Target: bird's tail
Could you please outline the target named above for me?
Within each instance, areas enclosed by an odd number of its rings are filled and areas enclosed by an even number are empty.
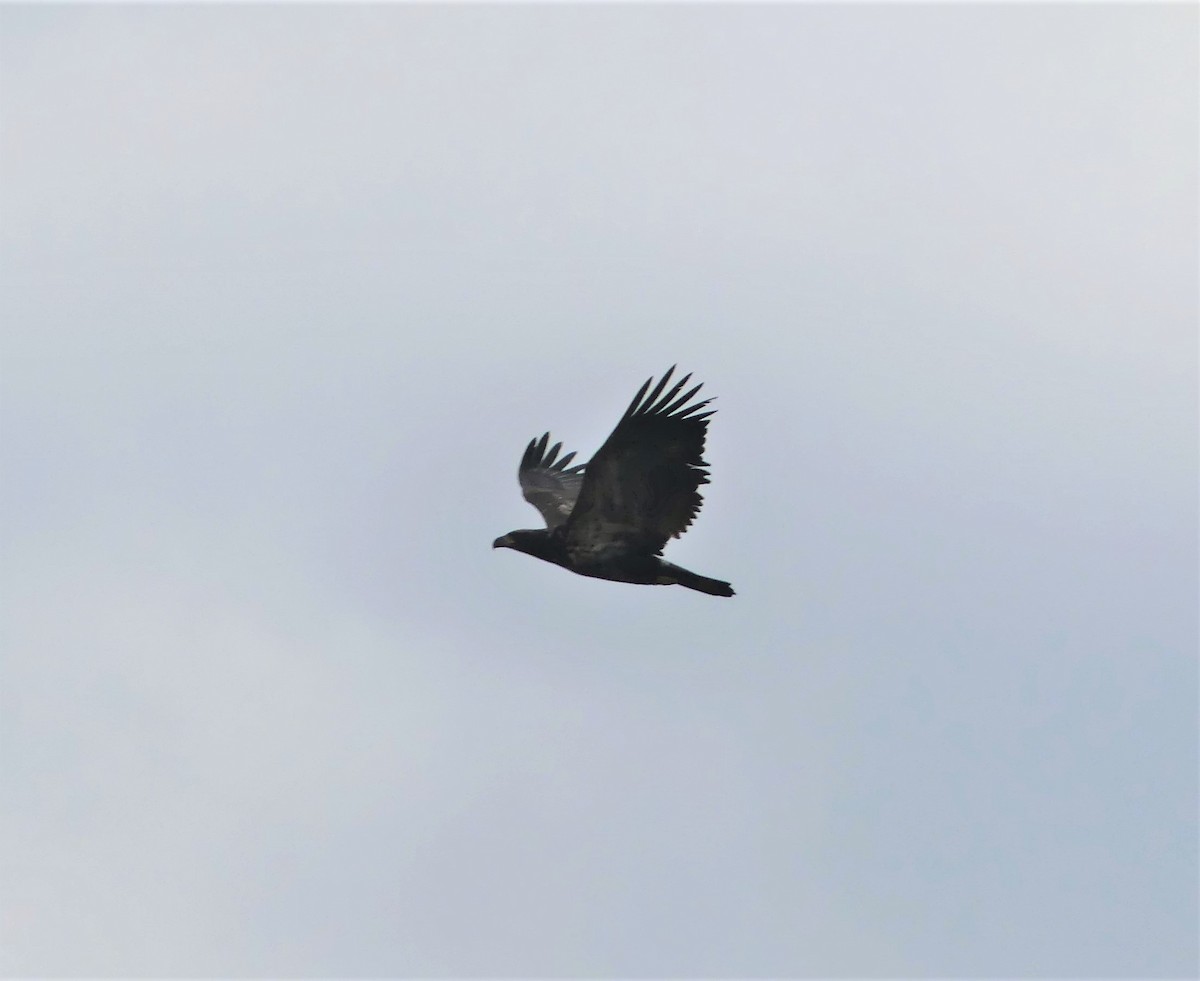
[[[735,595],[730,583],[700,575],[672,564],[664,562],[667,582],[672,582],[710,595],[728,597]]]

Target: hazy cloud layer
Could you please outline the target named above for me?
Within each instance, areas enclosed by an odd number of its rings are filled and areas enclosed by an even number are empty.
[[[0,181],[4,603],[0,721],[4,842],[0,966],[16,975],[1191,976],[1196,973],[1197,10],[1188,6],[6,6],[0,9]],[[669,556],[736,586],[735,600],[586,580],[488,544],[538,517],[519,499],[514,470],[525,440],[547,428],[587,458],[644,378],[677,361],[720,397],[708,451],[715,475],[701,519]]]

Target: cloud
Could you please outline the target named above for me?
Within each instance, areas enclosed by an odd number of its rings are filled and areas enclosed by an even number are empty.
[[[14,8],[3,13],[4,525],[5,968],[14,974],[829,975],[1188,973],[1195,963],[1195,269],[1194,12],[1183,8],[385,8]],[[498,533],[535,520],[512,479],[524,440],[549,428],[586,459],[644,378],[677,361],[719,398],[708,451],[714,474],[701,520],[669,555],[738,587],[736,602],[583,580],[487,546]]]

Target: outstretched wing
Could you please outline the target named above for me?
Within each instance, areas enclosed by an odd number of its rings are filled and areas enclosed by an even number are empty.
[[[583,480],[584,465],[567,466],[576,454],[571,452],[556,460],[562,443],[555,443],[547,452],[548,432],[540,438],[531,440],[524,453],[519,467],[518,476],[524,498],[541,513],[549,529],[553,529],[565,522],[574,508]]]
[[[633,553],[649,555],[659,554],[669,539],[683,534],[702,506],[699,486],[709,481],[703,456],[708,418],[715,410],[701,411],[712,399],[689,403],[701,385],[679,394],[692,375],[686,375],[666,391],[666,387],[675,369],[673,365],[648,395],[653,377],[642,386],[612,433],[588,465],[583,484],[566,529],[568,552],[574,560],[586,564]]]

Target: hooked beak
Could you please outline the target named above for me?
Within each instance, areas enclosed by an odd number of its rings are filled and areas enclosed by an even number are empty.
[[[495,540],[493,544],[493,549],[503,547],[510,547],[512,544],[512,539],[508,534]]]

